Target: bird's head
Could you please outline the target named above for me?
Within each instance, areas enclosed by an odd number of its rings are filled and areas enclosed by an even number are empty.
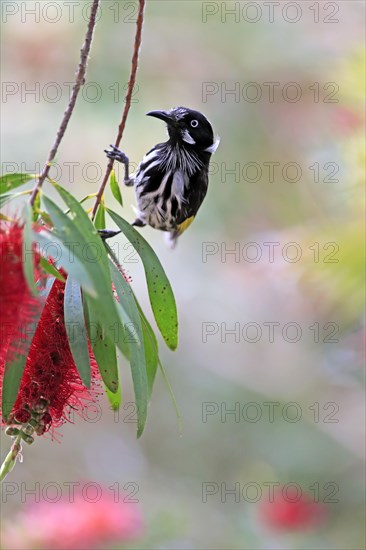
[[[219,142],[214,140],[214,136],[211,124],[203,114],[197,111],[189,109],[185,107],[177,107],[167,111],[152,111],[147,113],[148,116],[152,116],[160,119],[166,122],[169,136],[173,144],[197,148],[212,154],[217,149]]]

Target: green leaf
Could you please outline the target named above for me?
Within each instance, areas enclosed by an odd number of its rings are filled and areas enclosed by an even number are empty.
[[[96,197],[97,195],[97,193],[92,193],[94,194],[89,194],[79,201],[79,204],[82,204],[88,200]],[[58,183],[53,180],[49,180],[55,185]],[[69,209],[65,211],[65,214],[68,214],[70,211],[70,209]]]
[[[94,289],[94,283],[86,266],[84,266],[83,261],[74,252],[74,246],[67,246],[72,244],[72,242],[65,243],[58,236],[51,232],[45,230],[40,232],[33,232],[33,242],[37,244],[39,253],[46,258],[46,257],[51,256],[67,271],[67,273],[77,280],[90,295],[97,296],[96,292]]]
[[[115,299],[112,292],[112,285],[108,259],[102,240],[99,236],[96,229],[81,205],[72,195],[58,184],[53,184],[70,210],[71,217],[65,215],[59,207],[50,199],[44,195],[43,199],[54,224],[54,230],[51,237],[57,237],[62,244],[61,251],[72,245],[72,252],[71,259],[66,259],[66,263],[60,262],[70,275],[79,282],[83,291],[84,303],[86,298],[91,317],[90,321],[99,325],[98,334],[99,340],[97,344],[92,345],[104,381],[111,392],[116,393],[118,389],[118,372],[114,365],[115,345],[123,352],[125,348],[123,341],[123,331],[119,329],[124,319],[130,320],[128,314]],[[81,276],[80,265],[87,274],[91,285],[87,284],[87,279]],[[109,361],[104,362],[107,353]]]
[[[88,244],[92,244],[101,249],[100,256],[100,262],[95,262],[94,259],[89,262],[93,263],[100,263],[103,269],[105,278],[110,278],[108,266],[108,259],[102,242],[95,227],[77,199],[71,195],[68,191],[58,184],[54,183],[55,188],[65,203],[69,207],[69,211],[71,214],[71,219],[66,216],[66,219],[73,224],[80,233],[82,240]]]
[[[134,296],[135,302],[140,315],[143,335],[144,346],[146,367],[149,391],[149,397],[151,397],[154,382],[159,362],[159,357],[158,344],[156,336],[151,326],[145,316],[143,311],[140,306],[135,295]]]
[[[49,206],[51,203],[53,209],[52,218],[57,219],[59,223],[55,228],[56,234],[61,232],[66,241],[70,242],[71,235],[76,238],[75,254],[77,253],[82,258],[92,280],[96,292],[95,297],[98,302],[99,314],[104,321],[104,328],[109,327],[109,335],[111,339],[115,338],[115,325],[120,322],[121,308],[113,296],[111,282],[111,276],[109,268],[109,262],[103,241],[98,234],[97,230],[80,204],[69,192],[56,183],[55,187],[69,208],[72,216],[72,220],[67,216],[49,199],[47,199]],[[94,253],[94,257],[88,258],[87,251],[91,249]],[[121,339],[116,341],[122,352]],[[82,288],[84,287],[83,282],[80,281]]]
[[[97,229],[105,229],[106,227],[105,212],[105,208],[102,202],[101,204],[100,202],[95,219],[94,224]]]
[[[33,210],[32,221],[35,222],[38,220],[40,212],[41,202],[41,194],[42,193],[38,192],[35,198],[35,200],[33,206]]]
[[[32,320],[28,323],[27,327],[21,327],[22,331],[22,337],[17,343],[17,349],[12,352],[12,359],[5,358],[5,369],[3,379],[2,402],[2,414],[5,420],[11,412],[17,397],[29,350],[35,331],[42,313],[45,301],[52,285],[48,285],[39,295],[41,301],[38,308],[33,310]]]
[[[149,397],[151,397],[152,390],[159,361],[158,343],[156,336],[143,311],[130,285],[124,281],[127,286],[126,290],[128,289],[133,296],[136,306],[140,316],[143,337],[146,367],[149,392]],[[113,261],[115,265],[119,265],[118,260],[113,251],[107,243],[105,243],[106,248]],[[124,354],[127,359],[130,360],[130,352],[129,346]],[[113,280],[113,273],[112,278]]]
[[[125,318],[125,327],[129,334],[127,340],[129,345],[130,357],[130,365],[134,388],[135,398],[137,409],[137,436],[140,437],[143,432],[147,416],[147,409],[149,394],[149,390],[147,376],[147,369],[143,338],[141,336],[142,332],[141,319],[130,285],[125,280],[123,275],[112,261],[110,261],[110,266],[112,278],[120,303],[125,305],[123,309],[127,311],[132,322],[128,322]]]
[[[106,209],[113,220],[125,235],[140,256],[144,266],[150,301],[157,325],[167,345],[172,350],[176,350],[178,343],[178,325],[176,304],[173,292],[170,283],[160,262],[152,248],[142,236],[125,220],[112,210]]]
[[[90,360],[88,344],[84,316],[83,305],[80,285],[69,276],[66,281],[64,297],[64,313],[65,325],[70,348],[78,371],[82,381],[87,388],[90,388],[91,379]]]
[[[23,217],[25,221],[23,232],[23,269],[26,280],[29,287],[33,294],[36,296],[38,295],[38,290],[35,283],[34,276],[34,261],[33,238],[33,219],[33,210],[30,204],[26,203],[23,210]]]
[[[35,179],[37,176],[36,174],[16,173],[11,174],[7,174],[1,177],[0,178],[0,194],[3,194],[26,183],[31,180]]]
[[[65,279],[57,269],[53,265],[48,262],[46,258],[42,256],[40,259],[40,265],[46,273],[50,274],[58,280],[65,283]]]
[[[57,185],[57,189],[70,209],[73,219],[64,214],[56,204],[47,197],[43,197],[46,206],[55,226],[52,235],[61,240],[65,248],[69,247],[70,258],[67,266],[60,262],[67,270],[77,257],[84,269],[88,274],[87,280],[80,278],[80,274],[73,274],[74,278],[79,282],[84,290],[98,301],[100,310],[100,315],[106,323],[113,323],[119,321],[115,300],[112,294],[108,260],[103,243],[94,226],[77,200]],[[88,279],[92,285],[86,284]]]
[[[26,362],[28,351],[31,343],[31,339],[28,335],[26,336],[30,339],[26,341],[23,339],[21,352],[16,354],[15,358],[11,362],[7,362],[5,368],[3,380],[2,405],[2,414],[5,420],[11,412],[17,397]]]
[[[100,319],[99,313],[96,307],[96,302],[92,300],[89,296],[84,296],[84,303],[87,309],[87,315],[86,315],[89,338],[102,379],[105,385],[112,394],[117,394],[119,386],[119,377],[117,364],[116,347],[108,332]],[[117,331],[120,325],[118,323]]]
[[[121,384],[120,384],[116,393],[112,393],[104,384],[104,388],[109,402],[113,411],[117,411],[120,407],[122,402],[122,397]]]
[[[115,170],[112,170],[110,177],[110,187],[113,195],[120,205],[123,206],[123,201],[121,192],[117,179],[116,180]]]
[[[112,304],[117,309],[116,313],[116,317],[112,317],[113,312],[105,308],[104,302],[101,303],[97,293],[94,288],[95,284],[91,278],[90,273],[75,253],[74,247],[68,248],[67,243],[65,243],[57,236],[53,233],[45,231],[35,233],[33,238],[38,247],[39,253],[50,255],[55,257],[59,265],[62,265],[69,275],[79,282],[84,292],[98,304],[100,318],[107,319],[105,322],[111,338],[123,353],[127,350],[122,338],[116,340],[115,336],[116,332],[116,326],[121,325],[122,311],[121,305],[116,302],[111,290]],[[127,317],[129,323],[130,321],[128,316],[124,311],[123,315]]]
[[[65,200],[70,209],[73,219],[65,215],[59,207],[48,198],[44,196],[44,202],[55,225],[52,235],[61,238],[63,247],[68,243],[73,245],[71,260],[63,256],[62,261],[58,262],[79,282],[84,293],[88,294],[91,311],[97,313],[103,341],[107,341],[106,346],[110,356],[111,343],[122,346],[120,338],[114,341],[115,327],[120,326],[120,313],[112,293],[111,279],[109,271],[108,260],[103,243],[96,231],[94,226],[76,199],[63,189],[57,186],[58,190]],[[105,364],[101,365],[101,356],[100,345],[95,352],[93,343],[93,350],[96,355],[97,362],[100,367],[102,377],[111,392],[118,392],[118,376],[111,362],[111,373],[105,373]],[[87,272],[91,286],[86,284],[87,280],[81,274],[80,269],[74,269],[77,257],[79,261],[78,268],[82,265],[83,270]],[[89,248],[97,255],[88,259],[86,252]],[[107,273],[104,267],[105,263],[107,267]]]

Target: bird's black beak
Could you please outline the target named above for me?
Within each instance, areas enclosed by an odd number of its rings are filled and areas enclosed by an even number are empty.
[[[169,112],[156,110],[157,111],[151,111],[145,114],[148,116],[151,116],[162,120],[168,124],[170,125],[174,125],[175,124],[175,120],[171,115]]]

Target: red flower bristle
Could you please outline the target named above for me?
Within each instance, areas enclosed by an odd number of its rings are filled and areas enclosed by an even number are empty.
[[[0,305],[1,311],[0,334],[0,355],[2,367],[8,352],[9,344],[16,342],[19,346],[11,346],[10,352],[21,352],[21,344],[24,340],[23,335],[24,331],[32,322],[42,306],[42,301],[33,295],[28,286],[23,271],[23,226],[17,222],[11,223],[0,220]],[[39,256],[35,261],[35,278],[40,276],[38,268]]]
[[[36,430],[38,435],[58,426],[68,419],[69,408],[78,409],[82,408],[86,400],[90,401],[95,397],[95,393],[88,391],[80,379],[69,345],[64,319],[64,295],[65,283],[58,280],[55,280],[48,296],[31,345],[27,359],[19,393],[12,412],[12,417],[17,418],[21,411],[31,410],[33,414],[38,412],[42,416],[40,424]],[[90,362],[93,381],[99,380],[99,371],[90,347]]]
[[[30,290],[26,281],[23,269],[23,226],[19,221],[11,222],[0,220],[0,308],[1,312],[0,331],[0,398],[2,394],[2,381],[6,363],[10,364],[18,355],[24,355],[26,342],[25,334],[34,331],[34,322],[40,314],[44,301],[39,297],[34,296]],[[42,277],[39,268],[39,255],[34,254],[34,275],[36,281]]]
[[[29,421],[37,435],[41,435],[49,430],[59,426],[69,418],[70,409],[79,411],[85,405],[85,401],[95,400],[97,394],[96,385],[100,378],[99,371],[89,342],[90,361],[92,378],[94,386],[90,392],[83,384],[78,373],[69,345],[64,319],[64,282],[55,280],[45,302],[40,296],[34,296],[28,286],[23,269],[23,226],[18,222],[8,222],[0,221],[0,304],[1,310],[0,337],[0,396],[2,391],[2,384],[5,365],[11,367],[11,363],[18,354],[25,354],[25,331],[33,337],[28,353],[18,395],[12,411],[6,421],[7,425],[26,425]],[[44,283],[47,277],[39,267],[40,254],[34,253],[34,276],[36,281]],[[67,274],[61,270],[62,274],[66,279]]]

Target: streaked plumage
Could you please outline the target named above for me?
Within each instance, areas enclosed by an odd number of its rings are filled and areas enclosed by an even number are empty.
[[[196,111],[182,107],[178,107],[169,111],[154,111],[147,113],[166,122],[169,136],[168,141],[158,144],[149,151],[142,160],[135,174],[129,178],[128,171],[128,159],[124,153],[112,146],[112,151],[107,151],[107,156],[123,163],[126,169],[125,180],[126,185],[134,185],[137,205],[137,218],[133,224],[139,226],[149,225],[154,228],[169,232],[172,245],[176,241],[177,237],[190,225],[202,203],[207,192],[208,184],[208,173],[210,158],[218,146],[220,140],[215,141],[211,125],[204,115]]]

